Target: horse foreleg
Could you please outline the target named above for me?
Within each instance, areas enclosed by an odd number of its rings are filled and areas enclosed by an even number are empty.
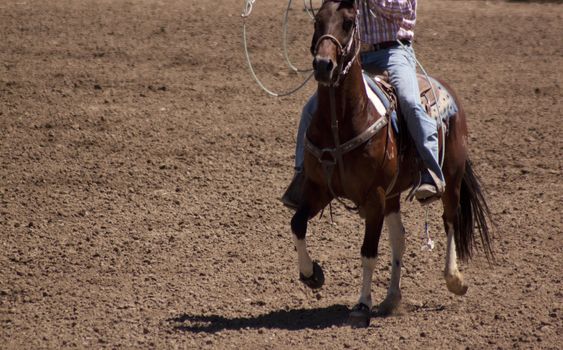
[[[322,191],[309,181],[306,181],[303,190],[303,199],[301,204],[295,213],[291,221],[291,227],[293,234],[293,238],[298,257],[298,263],[300,275],[300,279],[304,284],[313,289],[321,288],[324,283],[324,275],[322,269],[319,264],[313,261],[308,253],[306,240],[307,224],[309,219],[315,215],[330,202],[330,198]]]
[[[393,209],[386,212],[385,220],[389,233],[389,239],[391,250],[391,277],[386,298],[380,305],[377,312],[381,315],[388,315],[398,308],[402,298],[400,286],[402,259],[405,249],[405,232],[401,217],[399,210],[399,204],[400,198],[398,197],[393,203]]]
[[[308,277],[312,275],[313,271],[313,262],[310,257],[307,250],[306,237],[307,226],[309,213],[309,209],[305,206],[301,206],[294,215],[291,221],[291,227],[293,234],[293,239],[298,256],[299,270],[301,274]]]
[[[366,225],[363,243],[361,248],[362,270],[362,283],[359,301],[353,308],[349,317],[349,324],[353,327],[365,327],[369,326],[370,316],[372,305],[371,288],[373,272],[375,268],[378,251],[378,247],[384,216],[384,201],[385,195],[383,190],[377,190],[376,196],[371,196],[372,200],[364,206],[366,214]]]

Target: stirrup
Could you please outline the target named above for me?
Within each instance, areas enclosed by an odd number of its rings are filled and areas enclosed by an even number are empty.
[[[417,200],[420,204],[424,206],[429,204],[440,199],[442,194],[436,186],[432,184],[422,184],[415,190],[414,195]]]

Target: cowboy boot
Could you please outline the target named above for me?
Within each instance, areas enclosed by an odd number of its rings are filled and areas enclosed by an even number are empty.
[[[288,208],[296,210],[300,204],[302,199],[302,189],[305,178],[303,171],[296,171],[291,182],[283,195],[280,199],[283,204]]]
[[[415,198],[423,205],[429,204],[441,198],[441,196],[444,192],[445,188],[445,183],[439,179],[437,175],[427,168],[421,175],[421,184],[416,190],[414,194]]]

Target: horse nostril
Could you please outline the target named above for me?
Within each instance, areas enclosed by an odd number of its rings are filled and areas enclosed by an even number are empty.
[[[322,72],[324,74],[328,73],[330,74],[334,68],[334,64],[332,60],[328,58],[320,58],[318,57],[313,60],[313,69],[318,72]]]

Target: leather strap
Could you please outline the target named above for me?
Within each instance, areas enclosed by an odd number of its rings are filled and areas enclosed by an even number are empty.
[[[387,117],[381,117],[376,121],[361,134],[350,140],[334,148],[325,148],[323,149],[319,148],[312,143],[306,135],[305,140],[305,148],[310,152],[320,161],[322,160],[324,155],[329,154],[334,160],[339,152],[342,155],[351,151],[358,147],[367,141],[381,130],[388,122]]]

